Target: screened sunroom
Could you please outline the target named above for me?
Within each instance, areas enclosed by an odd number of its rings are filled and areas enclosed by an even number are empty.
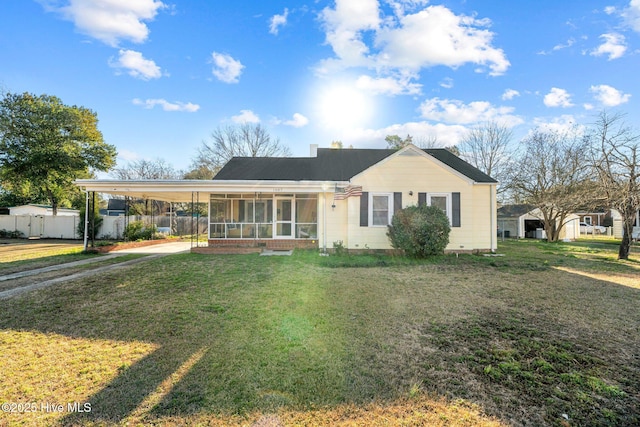
[[[278,193],[253,193],[249,194],[231,193],[210,194],[209,227],[209,239],[310,239],[314,240],[318,238],[318,195],[313,193],[286,194]]]

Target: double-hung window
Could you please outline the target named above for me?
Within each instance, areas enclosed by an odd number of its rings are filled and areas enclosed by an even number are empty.
[[[450,223],[452,223],[452,212],[451,193],[428,193],[427,198],[427,204],[430,206],[434,206],[439,208],[443,210],[449,219]]]
[[[369,222],[370,226],[383,226],[385,227],[391,223],[391,219],[393,215],[393,193],[370,193],[368,210],[369,214]]]

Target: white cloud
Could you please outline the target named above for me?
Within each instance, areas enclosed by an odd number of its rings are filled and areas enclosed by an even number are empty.
[[[378,30],[380,24],[379,9],[377,0],[363,0],[359,1],[345,0],[336,0],[335,9],[325,8],[320,14],[320,19],[323,23],[326,34],[326,40],[338,58],[338,62],[347,67],[365,65],[368,61],[364,56],[369,52],[369,48],[363,40],[363,31]]]
[[[617,12],[615,11],[617,10],[615,6],[606,6],[603,10],[607,15],[611,15]]]
[[[117,153],[117,158],[126,161],[126,162],[133,161],[140,159],[141,157],[138,153],[125,149],[118,148]]]
[[[287,8],[285,8],[283,14],[281,15],[276,14],[271,18],[270,23],[270,28],[269,32],[274,35],[277,35],[279,31],[280,27],[286,25],[287,21],[288,14],[289,12]]]
[[[352,145],[356,148],[388,148],[384,138],[388,135],[411,135],[415,143],[420,144],[421,141],[436,141],[435,146],[440,147],[453,146],[458,144],[468,131],[467,127],[457,124],[451,125],[440,123],[431,123],[423,121],[417,121],[391,125],[383,128],[373,129],[354,128],[345,130],[335,136],[335,139],[343,141],[347,145]]]
[[[628,102],[631,96],[630,94],[625,94],[611,86],[607,85],[595,85],[590,87],[590,92],[594,93],[594,98],[602,103],[604,106],[611,107],[617,106]]]
[[[452,78],[446,77],[439,83],[440,86],[444,88],[449,89],[454,87],[454,82]]]
[[[379,76],[363,80],[361,84],[370,85],[380,93],[395,94],[413,94],[416,90],[400,90],[394,80],[400,80],[396,76],[410,76],[410,80],[416,80],[421,69],[437,66],[447,66],[455,69],[466,64],[475,64],[477,72],[487,72],[491,75],[504,74],[510,65],[502,49],[492,46],[494,34],[488,28],[490,21],[472,16],[457,15],[444,6],[426,6],[427,0],[399,0],[388,2],[394,11],[392,16],[385,16],[381,10],[378,0],[336,0],[334,8],[324,8],[319,17],[325,31],[326,43],[332,47],[335,56],[321,61],[317,68],[318,73],[326,74],[352,67],[366,67],[377,72]],[[403,82],[406,89],[410,86],[407,82]]]
[[[624,9],[621,13],[621,15],[629,26],[636,32],[640,32],[640,0],[631,0],[628,7]]]
[[[309,122],[309,119],[303,115],[299,113],[294,113],[293,116],[292,120],[284,121],[283,124],[289,126],[293,127],[298,128],[306,126]]]
[[[140,52],[129,50],[124,50],[120,49],[117,61],[110,59],[109,63],[110,67],[126,69],[128,74],[138,79],[147,80],[159,78],[163,75],[162,74],[160,67],[157,66],[153,60],[145,59]]]
[[[503,51],[492,46],[493,33],[486,29],[491,21],[462,15],[456,15],[444,6],[430,6],[419,12],[401,17],[399,27],[384,27],[377,35],[376,44],[383,49],[377,57],[378,62],[388,66],[406,67],[412,69],[442,65],[456,68],[467,63],[476,64],[489,69],[489,75],[503,75],[510,65]]]
[[[584,105],[583,103],[583,108],[588,111],[593,110],[595,107],[592,105],[594,104],[586,103]]]
[[[227,54],[223,54],[216,52],[211,53],[214,66],[212,71],[213,75],[223,82],[228,83],[238,83],[240,75],[245,67],[240,61],[236,60]]]
[[[153,0],[138,0],[134,1],[118,0],[66,0],[64,7],[45,0],[40,1],[47,10],[61,13],[65,19],[72,21],[79,32],[86,34],[116,48],[121,40],[127,40],[137,43],[142,43],[148,38],[149,30],[145,22],[153,20],[160,9],[166,7],[161,1]]]
[[[425,100],[420,106],[420,110],[422,117],[429,120],[460,124],[470,124],[489,121],[499,121],[511,126],[522,123],[522,119],[512,114],[515,108],[511,107],[496,107],[485,101],[477,101],[466,104],[462,101],[456,100],[441,99],[436,97],[431,99]]]
[[[549,93],[544,96],[544,101],[545,106],[550,107],[561,107],[566,108],[575,105],[571,103],[571,95],[564,89],[553,87]]]
[[[370,92],[374,94],[396,95],[413,94],[420,94],[422,85],[411,82],[411,77],[406,76],[398,78],[394,77],[373,78],[366,75],[361,75],[356,82],[356,87],[361,90]]]
[[[569,38],[565,44],[559,44],[553,47],[552,50],[555,51],[561,50],[567,48],[568,48],[574,45],[576,41],[574,38]]]
[[[502,94],[501,99],[504,100],[511,100],[516,97],[519,96],[520,96],[520,92],[516,90],[512,89],[508,89]]]
[[[529,135],[536,130],[536,129],[546,131],[562,133],[572,133],[576,135],[580,135],[585,133],[586,129],[585,125],[578,125],[574,115],[560,115],[562,116],[555,117],[550,120],[541,118],[534,118],[534,127],[529,131]]]
[[[196,104],[190,102],[186,103],[180,102],[169,102],[164,99],[149,99],[143,100],[136,98],[131,101],[135,105],[141,106],[147,109],[151,109],[156,106],[160,106],[164,111],[172,112],[176,111],[189,112],[197,112],[200,108],[200,106]]]
[[[599,37],[604,40],[604,43],[599,46],[595,49],[590,52],[591,55],[596,56],[608,55],[608,60],[611,60],[619,58],[623,56],[627,49],[625,42],[625,38],[623,35],[616,33],[610,33],[606,34],[603,34]]]
[[[259,117],[251,110],[241,110],[240,114],[235,116],[231,118],[233,122],[242,124],[245,123],[259,123],[260,121]]]

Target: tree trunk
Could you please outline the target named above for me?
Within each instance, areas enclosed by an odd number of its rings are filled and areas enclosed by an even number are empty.
[[[45,190],[49,199],[51,203],[53,216],[57,216],[58,202],[58,201],[53,192],[48,188],[45,189]]]
[[[621,243],[619,248],[618,259],[621,260],[626,260],[628,259],[631,246],[634,217],[625,215],[623,219],[623,235]]]
[[[554,227],[552,222],[550,221],[545,221],[544,223],[544,227],[548,243],[549,242],[554,242],[558,239],[556,239],[555,227]]]

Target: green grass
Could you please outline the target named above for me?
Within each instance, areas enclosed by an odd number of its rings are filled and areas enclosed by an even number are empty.
[[[492,425],[500,424],[561,425],[565,413],[571,425],[632,425],[640,423],[640,366],[636,357],[640,350],[640,266],[637,253],[627,262],[615,261],[616,247],[585,242],[552,244],[512,241],[498,248],[507,256],[447,255],[424,261],[378,256],[321,257],[314,251],[295,251],[292,257],[261,257],[257,255],[175,255],[0,302],[0,352],[19,356],[0,359],[0,371],[13,373],[0,378],[1,398],[10,401],[91,402],[91,414],[0,414],[0,422],[103,424],[245,424],[270,416],[288,425],[316,425],[363,424]],[[585,276],[604,273],[605,279]],[[632,279],[637,286],[619,284]]]
[[[34,269],[85,259],[94,255],[82,254],[82,244],[74,242],[61,244],[55,243],[39,243],[25,242],[21,240],[12,239],[10,240],[5,239],[1,241],[5,244],[0,245],[0,275],[9,274],[27,269]]]

